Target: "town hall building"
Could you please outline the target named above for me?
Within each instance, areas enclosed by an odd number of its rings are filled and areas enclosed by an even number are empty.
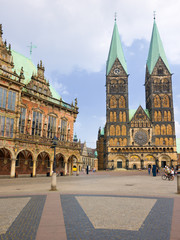
[[[177,160],[176,141],[174,115],[172,85],[172,76],[159,33],[155,19],[154,20],[153,29],[146,66],[145,83],[146,110],[140,105],[136,111],[129,109],[128,82],[128,72],[116,21],[115,21],[109,53],[106,68],[106,123],[104,128],[99,129],[97,142],[98,162],[99,169],[119,169],[123,168],[128,169],[141,169],[154,166],[163,167],[166,165],[173,166],[177,165]]]

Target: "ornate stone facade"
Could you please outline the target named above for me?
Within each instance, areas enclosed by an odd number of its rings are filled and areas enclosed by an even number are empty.
[[[154,41],[154,45],[150,44],[150,52],[148,57],[148,61],[146,69],[145,85],[146,99],[146,109],[144,110],[140,105],[136,111],[129,110],[128,95],[128,75],[122,51],[118,37],[117,27],[115,23],[107,65],[106,82],[106,124],[104,130],[99,130],[97,145],[99,169],[112,168],[110,169],[122,168],[131,169],[144,168],[155,164],[160,167],[164,167],[166,165],[173,166],[177,165],[176,139],[175,132],[172,86],[172,78],[164,52],[157,29],[156,22],[154,25],[151,42]],[[161,44],[159,48],[154,48],[157,44]],[[155,62],[153,62],[156,56],[158,56]],[[115,60],[112,62],[113,56]]]
[[[12,177],[20,175],[36,176],[39,174],[51,175],[53,166],[54,156],[54,152],[56,157],[57,172],[62,172],[66,175],[71,174],[74,161],[78,167],[81,163],[80,154],[80,143],[73,142],[74,123],[78,113],[77,100],[71,104],[66,103],[62,99],[49,84],[44,75],[45,69],[41,60],[36,69],[31,60],[11,50],[11,46],[2,41],[2,25],[0,25],[0,130],[0,175],[8,175]],[[57,141],[56,149],[52,148],[52,140],[56,135]],[[23,66],[17,66],[20,61]]]

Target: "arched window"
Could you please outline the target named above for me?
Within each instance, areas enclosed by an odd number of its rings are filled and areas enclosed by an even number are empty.
[[[160,138],[160,144],[161,146],[165,144],[163,144],[164,142],[163,138]]]
[[[157,114],[158,116],[157,111],[155,111],[154,114],[154,121],[157,122],[158,120]]]
[[[164,111],[164,121],[167,121],[168,119],[167,111]]]
[[[122,146],[123,146],[123,142],[121,138],[119,140],[119,145]]]
[[[116,135],[119,136],[120,134],[120,126],[116,126]]]
[[[114,140],[114,146],[117,146],[118,139],[116,137]]]
[[[161,135],[166,135],[166,129],[165,125],[162,125],[161,128]]]
[[[155,127],[155,135],[160,135],[160,127],[161,126],[157,125]]]
[[[158,111],[158,121],[161,121],[162,119],[162,115],[160,111]]]
[[[120,96],[119,101],[119,108],[125,108],[125,98],[122,96]]]
[[[159,138],[155,138],[155,145],[159,145]]]
[[[35,111],[33,111],[33,115],[32,128],[32,135],[37,135],[41,136],[42,126],[42,113]]]
[[[116,122],[116,112],[114,112],[114,122]]]
[[[154,98],[154,107],[160,107],[160,98],[157,94]]]
[[[168,111],[168,121],[171,121],[171,113],[172,112]]]
[[[110,112],[110,122],[113,122],[113,112]]]
[[[126,122],[126,112],[123,112],[123,122]]]
[[[119,121],[122,122],[123,120],[123,115],[121,111],[120,110],[119,117]]]
[[[173,138],[169,138],[169,145],[173,146]]]
[[[127,146],[127,139],[125,137],[123,140],[123,146]]]
[[[169,107],[169,97],[166,95],[164,95],[162,99],[162,107]]]
[[[117,106],[117,101],[115,97],[116,96],[112,96],[110,100],[110,108],[116,108]]]
[[[115,135],[115,129],[114,125],[111,125],[110,128],[110,135],[113,136]]]
[[[110,139],[109,141],[109,145],[112,146],[113,146],[114,142],[113,139]]]
[[[49,138],[53,138],[55,136],[56,130],[56,117],[52,116],[49,116],[48,119],[48,128],[47,137]]]
[[[124,125],[122,125],[122,135],[125,136],[126,134],[126,126]]]
[[[167,135],[172,135],[172,127],[169,123],[167,126]]]
[[[168,146],[168,138],[165,138],[165,145]]]

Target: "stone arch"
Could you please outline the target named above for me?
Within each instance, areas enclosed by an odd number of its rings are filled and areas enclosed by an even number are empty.
[[[44,151],[43,151],[39,153],[37,157],[36,170],[36,174],[48,174],[46,173],[50,172],[50,157],[49,153],[48,153]]]
[[[166,95],[164,95],[162,99],[162,107],[169,107],[169,97]]]
[[[115,135],[115,129],[114,125],[111,125],[110,128],[110,135],[113,136]]]
[[[120,126],[118,124],[116,127],[116,136],[119,136],[120,134]]]
[[[78,159],[74,154],[72,155],[68,158],[67,165],[67,174],[72,175],[73,171],[73,166],[76,166],[78,170],[79,166],[78,165]]]
[[[31,151],[30,151],[26,149],[27,150],[22,150],[17,154],[16,167],[16,171],[15,169],[16,174],[31,174],[33,170],[33,161],[34,157]]]
[[[133,167],[135,164],[137,168],[140,168],[141,167],[141,163],[140,160],[141,160],[139,156],[135,154],[134,154],[130,156],[129,167],[129,168],[133,169]]]
[[[63,154],[59,153],[56,155],[56,166],[57,172],[64,172],[65,164],[65,156]]]
[[[115,97],[116,96],[111,96],[110,101],[110,108],[116,108],[117,106],[117,101]]]
[[[154,98],[154,107],[160,107],[160,98],[157,94]]]
[[[117,155],[114,160],[114,167],[118,169],[123,168],[125,168],[125,160],[126,160],[124,156],[122,155]]]
[[[164,154],[160,155],[159,159],[160,167],[165,167],[165,165],[170,166],[171,166],[171,159],[167,154]]]
[[[125,100],[124,96],[120,96],[119,101],[119,108],[125,108]]]
[[[11,169],[11,158],[12,154],[11,151],[6,148],[1,148],[0,151],[0,175],[10,175]]]

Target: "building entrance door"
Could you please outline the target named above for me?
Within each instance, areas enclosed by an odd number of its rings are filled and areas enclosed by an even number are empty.
[[[122,168],[122,161],[118,161],[117,164],[117,168]]]
[[[166,165],[166,161],[161,161],[161,167],[164,168],[165,168]]]

